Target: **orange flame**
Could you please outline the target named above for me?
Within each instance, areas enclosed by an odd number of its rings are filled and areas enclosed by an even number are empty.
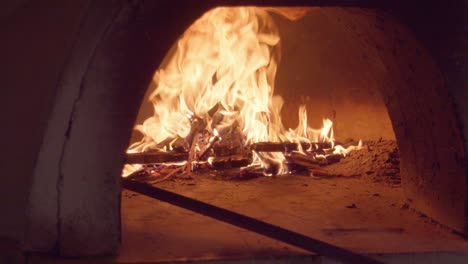
[[[233,8],[221,7],[210,10],[192,24],[177,42],[177,48],[165,67],[158,70],[153,77],[156,87],[149,98],[154,108],[154,115],[135,127],[144,135],[143,140],[129,146],[129,152],[143,152],[150,149],[168,150],[157,144],[168,139],[186,138],[190,134],[192,124],[190,120],[195,117],[204,121],[203,128],[220,139],[234,130],[241,131],[243,138],[241,143],[245,146],[257,142],[271,141],[310,142],[333,142],[332,120],[324,119],[322,129],[313,129],[308,126],[305,105],[299,108],[299,124],[297,128],[286,130],[283,126],[280,113],[283,105],[283,99],[273,94],[275,77],[280,57],[280,38],[277,27],[266,9],[251,7],[239,7]],[[285,158],[282,153],[255,153],[254,163],[261,163],[264,168],[268,168],[275,164],[277,173],[286,173]]]

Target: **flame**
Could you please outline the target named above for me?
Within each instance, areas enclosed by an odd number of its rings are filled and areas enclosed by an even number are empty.
[[[346,148],[345,148],[342,146],[338,145],[334,147],[333,154],[340,154],[344,156],[348,155],[351,151],[361,149],[363,146],[362,140],[359,140],[358,145],[356,146],[349,146]]]
[[[299,106],[299,126],[295,129],[285,129],[282,123],[280,114],[284,100],[279,96],[274,95],[274,81],[280,57],[280,38],[278,30],[267,9],[252,7],[219,7],[209,11],[191,25],[177,42],[177,47],[165,66],[156,72],[153,79],[156,88],[149,97],[154,109],[154,115],[135,127],[145,136],[142,140],[131,145],[127,152],[143,152],[150,149],[169,150],[173,144],[160,144],[167,141],[172,142],[178,139],[187,139],[194,130],[194,119],[204,121],[196,123],[199,131],[208,131],[212,136],[210,141],[215,138],[219,141],[233,133],[241,133],[241,143],[244,147],[256,142],[273,141],[271,142],[286,141],[301,143],[306,142],[333,142],[332,120],[324,119],[322,129],[314,129],[308,126],[306,106]],[[285,158],[282,153],[254,153],[254,163],[259,163],[272,174],[286,173]],[[304,15],[299,13],[296,18]],[[344,152],[347,150],[335,150]]]
[[[139,170],[143,168],[144,167],[140,164],[125,164],[125,165],[122,172],[122,177],[127,177],[133,173],[134,172]]]

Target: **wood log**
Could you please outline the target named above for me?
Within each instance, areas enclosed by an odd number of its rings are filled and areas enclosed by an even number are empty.
[[[189,176],[196,168],[196,167],[193,162],[196,161],[196,149],[199,138],[199,135],[202,135],[204,130],[206,126],[206,121],[196,116],[192,116],[190,119],[191,125],[191,129],[188,136],[186,138],[189,143],[189,151],[186,165],[185,166],[185,171]]]
[[[122,186],[127,189],[168,203],[221,221],[280,241],[335,260],[346,263],[379,264],[383,262],[358,254],[348,250],[293,231],[244,215],[191,198],[143,183],[133,180],[122,178]]]
[[[252,144],[251,147],[250,147],[252,151],[261,152],[288,152],[293,151],[298,149],[298,147],[296,143],[288,142],[259,142]]]
[[[218,169],[216,170],[223,169],[236,168],[248,166],[252,161],[252,157],[251,156],[239,155],[232,155],[234,156],[221,157],[217,157],[213,158],[211,162],[210,161],[212,169]]]
[[[264,175],[264,169],[259,166],[250,166],[252,167],[247,167],[241,170],[239,174],[239,179],[243,179],[245,180],[254,178],[263,177]]]
[[[209,140],[208,144],[203,152],[200,154],[199,159],[200,160],[205,160],[205,156],[206,157],[208,152],[212,149],[215,144],[221,140],[222,139],[218,136],[214,136]]]
[[[188,155],[187,162],[185,166],[185,172],[190,175],[195,169],[196,167],[193,163],[196,159],[196,144],[197,146],[199,132],[195,132],[195,133],[192,139],[189,152]]]
[[[224,156],[230,156],[238,154],[242,152],[242,150],[240,146],[232,146],[234,147],[221,145],[217,145],[213,147],[213,149],[215,156],[219,157]]]
[[[160,152],[147,152],[143,153],[127,153],[125,162],[129,164],[145,164],[156,163],[177,162],[184,161],[188,159],[188,153],[180,153]]]
[[[298,144],[291,142],[259,142],[251,145],[251,150],[258,152],[289,152],[298,150]],[[332,148],[331,143],[321,142],[315,143],[301,143],[302,149],[306,150],[310,148],[313,151]]]
[[[315,169],[320,168],[320,161],[316,160],[314,157],[310,157],[306,155],[299,152],[294,151],[287,155],[285,156],[287,161],[290,165],[299,166],[303,168],[310,169]]]
[[[332,143],[330,142],[312,142],[311,145],[311,150],[315,151],[320,150],[327,149],[331,149],[332,147]],[[334,146],[340,143],[335,142]],[[307,148],[303,146],[304,149],[308,149]]]

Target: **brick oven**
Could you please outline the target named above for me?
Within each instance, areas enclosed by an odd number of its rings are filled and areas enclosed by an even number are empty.
[[[237,182],[182,183],[166,182],[161,187],[234,211],[307,234],[309,225],[323,226],[321,240],[340,232],[356,232],[336,222],[329,223],[326,217],[339,219],[349,217],[345,222],[354,223],[355,211],[348,215],[348,211],[368,206],[368,212],[381,210],[372,202],[355,203],[355,199],[368,200],[381,196],[395,203],[388,216],[398,215],[400,224],[424,216],[427,225],[437,226],[444,239],[456,241],[440,250],[445,251],[468,249],[462,237],[467,233],[467,161],[466,157],[468,110],[464,102],[467,97],[461,73],[465,66],[463,40],[458,34],[461,27],[450,19],[443,26],[436,22],[426,26],[426,17],[412,16],[416,6],[362,1],[298,1],[288,8],[278,1],[228,1],[184,4],[164,1],[98,1],[83,7],[73,43],[65,63],[59,74],[56,90],[40,141],[29,191],[23,247],[25,251],[76,257],[110,255],[128,251],[126,239],[131,239],[132,215],[152,218],[140,232],[148,232],[148,238],[136,241],[143,244],[158,240],[157,234],[171,235],[157,222],[171,221],[182,216],[155,202],[155,208],[148,204],[151,199],[138,196],[121,188],[121,170],[128,159],[126,149],[136,136],[132,128],[148,116],[146,99],[154,87],[153,75],[168,59],[168,54],[184,31],[198,18],[209,10],[218,6],[282,6],[286,13],[304,9],[309,10],[303,18],[290,20],[276,11],[273,16],[281,36],[281,60],[275,82],[275,92],[283,97],[285,103],[281,113],[285,126],[294,127],[299,121],[297,116],[298,104],[303,102],[311,116],[309,125],[319,125],[323,116],[333,120],[336,139],[362,139],[366,142],[396,141],[399,154],[399,180],[391,187],[379,187],[378,183],[363,185],[355,178],[327,184],[330,179],[288,176]],[[365,237],[345,238],[330,238],[329,242],[367,254],[380,253],[378,249],[372,249],[372,239],[378,240],[381,232],[407,233],[398,223],[387,229],[366,224],[386,216],[372,217],[362,210],[362,217],[371,219],[358,229],[375,234]],[[291,215],[296,213],[324,215],[309,221],[267,217],[270,207],[265,199],[276,201],[279,210]],[[202,192],[224,193],[219,188],[231,189],[240,184],[238,194],[232,195],[233,202],[225,202]],[[185,254],[173,254],[175,259],[193,259],[222,254],[218,251],[203,253],[204,247],[200,245],[200,250]],[[253,255],[268,256],[270,252],[257,253],[268,247],[276,255],[287,254],[276,243],[263,241]],[[293,206],[287,188],[299,193],[294,184],[307,188],[299,206]],[[332,194],[330,205],[314,196],[314,186]],[[251,206],[241,207],[253,193],[267,191],[272,194],[255,196]],[[332,211],[334,201],[346,202],[344,211]],[[234,245],[229,257],[244,256]],[[214,227],[201,232],[216,233],[223,228]],[[446,5],[444,12],[456,12],[455,7]],[[287,204],[275,199],[274,194],[285,197]],[[309,209],[304,201],[318,199]],[[357,193],[366,193],[370,198],[357,197]],[[170,238],[174,246],[185,244]],[[430,250],[435,252],[440,245],[435,243]],[[197,232],[190,233],[188,237],[197,238]],[[433,40],[432,32],[442,35]],[[205,220],[198,220],[205,226],[209,226]],[[306,253],[292,250],[294,255]],[[188,220],[187,226],[197,227]],[[364,243],[353,248],[353,243]],[[257,238],[247,235],[246,240]],[[207,240],[211,236],[199,235]]]

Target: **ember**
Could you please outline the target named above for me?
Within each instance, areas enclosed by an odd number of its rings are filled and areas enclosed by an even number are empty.
[[[240,7],[236,8],[216,8],[208,12],[190,26],[178,41],[176,50],[169,57],[166,64],[157,71],[154,76],[155,89],[149,99],[153,105],[154,115],[135,127],[144,136],[142,140],[131,145],[128,150],[127,164],[122,175],[132,177],[141,177],[166,179],[179,174],[189,178],[193,172],[207,169],[214,170],[231,170],[240,178],[262,175],[268,176],[296,172],[305,172],[326,175],[321,166],[338,162],[352,150],[361,148],[362,142],[347,146],[335,142],[331,120],[324,119],[322,129],[314,129],[308,126],[307,114],[305,105],[299,106],[299,123],[296,129],[287,129],[283,126],[280,114],[283,104],[283,98],[274,94],[274,84],[277,67],[280,59],[280,37],[276,26],[267,9],[252,7]]]

